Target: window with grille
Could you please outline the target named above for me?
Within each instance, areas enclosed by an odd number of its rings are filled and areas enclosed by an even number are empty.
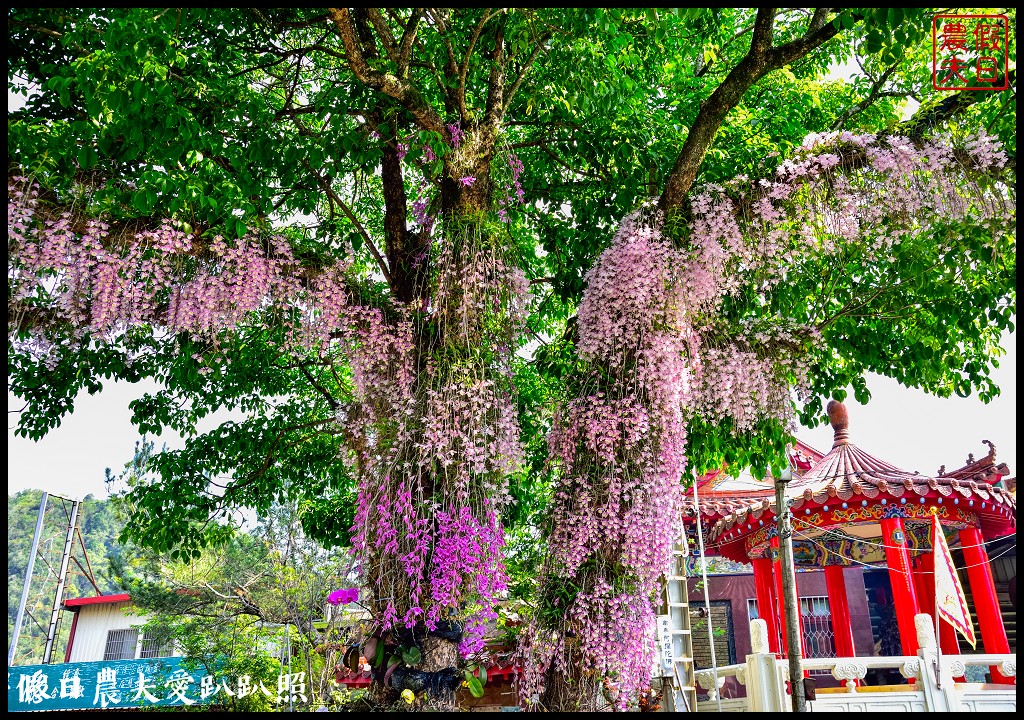
[[[809,658],[836,658],[834,630],[830,608],[827,596],[800,597],[800,606],[802,626],[803,656]]]
[[[827,596],[810,596],[799,598],[802,629],[803,656],[809,658],[836,658],[834,631],[829,603]],[[748,618],[752,620],[760,617],[756,598],[747,598]],[[812,671],[812,675],[818,671]]]
[[[748,598],[747,600],[748,620],[758,619],[760,617],[756,598]]]
[[[736,663],[735,638],[732,621],[731,600],[711,600],[710,617],[706,606],[703,602],[690,600],[692,641],[694,664],[697,669],[704,669],[712,667],[711,656],[711,642],[708,636],[708,622],[710,621],[714,638],[715,656],[716,663],[721,666]]]
[[[144,635],[140,655],[140,659],[169,657],[173,656],[174,650],[174,641],[170,638],[166,638],[148,637]]]
[[[130,660],[135,659],[136,650],[138,639],[138,631],[133,629],[108,630],[106,645],[104,655],[104,661],[119,660]]]

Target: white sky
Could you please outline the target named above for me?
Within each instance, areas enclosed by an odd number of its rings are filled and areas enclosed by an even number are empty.
[[[69,498],[82,498],[90,494],[100,497],[108,497],[105,481],[105,469],[110,467],[115,477],[133,457],[135,444],[141,437],[131,421],[130,402],[149,392],[154,392],[161,387],[154,381],[144,381],[137,384],[123,382],[107,383],[101,392],[93,395],[83,392],[77,397],[74,412],[65,418],[59,427],[37,442],[14,435],[17,415],[11,412],[22,406],[9,391],[8,396],[8,483],[9,495],[27,488],[42,490]],[[184,447],[183,438],[174,434],[151,438],[159,448],[165,444],[170,448],[177,449]],[[228,418],[229,413],[224,412],[207,417],[200,425],[200,431],[208,431]]]
[[[1001,342],[1007,352],[991,375],[1002,393],[986,406],[976,396],[943,398],[902,386],[896,380],[869,374],[867,386],[873,396],[866,406],[856,403],[851,391],[845,402],[849,413],[850,440],[864,450],[903,469],[933,476],[943,463],[949,471],[965,464],[970,452],[978,459],[988,453],[988,447],[981,442],[987,439],[996,445],[998,461],[1007,462],[1011,476],[1016,476],[1016,334],[1005,333]],[[826,453],[832,446],[834,430],[828,424],[798,433],[799,439],[818,450]]]
[[[906,470],[933,475],[941,464],[952,470],[966,462],[968,452],[980,457],[988,451],[982,440],[989,440],[997,446],[997,459],[1008,464],[1012,476],[1016,476],[1016,337],[1005,333],[1002,344],[1007,352],[991,375],[1003,393],[986,406],[975,397],[941,399],[875,375],[867,377],[872,399],[865,407],[857,404],[851,393],[846,402],[849,411],[851,440],[865,451]],[[140,438],[130,420],[129,402],[158,387],[149,382],[136,385],[109,382],[102,392],[92,397],[84,393],[77,399],[75,412],[38,443],[15,436],[12,429],[18,417],[10,412],[21,406],[9,392],[8,488],[10,494],[30,487],[69,497],[107,496],[104,469],[110,467],[116,475],[133,456],[134,444]],[[832,429],[826,425],[797,433],[800,440],[824,452],[832,447]],[[158,447],[165,442],[171,448],[183,447],[181,437],[155,437]],[[858,70],[852,62],[834,70],[833,77],[842,77]],[[20,105],[21,97],[9,93],[9,111]],[[218,418],[209,418],[203,428],[208,430]]]

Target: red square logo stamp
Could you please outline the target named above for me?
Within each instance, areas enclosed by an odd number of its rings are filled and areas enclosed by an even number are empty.
[[[933,17],[933,58],[932,69],[933,87],[937,90],[961,91],[1006,90],[1009,86],[1008,74],[1009,66],[1009,18],[1003,15],[959,14],[938,14]]]

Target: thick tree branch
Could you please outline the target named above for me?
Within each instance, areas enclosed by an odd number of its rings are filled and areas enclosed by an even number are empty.
[[[881,97],[904,96],[902,92],[888,92],[883,89],[889,78],[901,63],[897,62],[886,69],[873,83],[868,95],[859,102],[846,109],[834,123],[832,129],[838,131],[849,119],[870,107]]]
[[[319,382],[307,368],[307,363],[299,363],[298,367],[312,387],[326,399],[333,413],[340,405],[339,401],[335,398],[325,386]]]
[[[467,74],[473,51],[481,33],[486,24],[496,13],[492,14],[489,10],[484,10],[483,14],[474,30],[464,56],[463,61],[459,68],[459,84],[458,93],[464,104],[466,80]]]
[[[402,38],[400,42],[398,62],[398,73],[400,77],[407,77],[408,69],[410,62],[412,48],[415,41],[419,23],[423,12],[421,8],[413,8],[409,19],[404,29]]]
[[[821,30],[827,21],[828,14],[831,10],[828,8],[816,8],[808,25],[807,32],[812,33]]]
[[[546,32],[539,37],[535,46],[531,54],[521,68],[510,88],[505,94],[505,108],[509,106],[517,93],[527,73],[541,52],[545,51],[545,46],[547,42],[552,36],[552,32]]]
[[[408,303],[413,299],[415,292],[417,268],[413,258],[417,253],[411,246],[407,221],[408,211],[403,172],[397,150],[397,128],[383,149],[381,166],[383,195],[385,208],[384,225],[387,258],[392,272],[390,285],[397,301],[401,303]]]
[[[380,253],[369,234],[350,208],[334,190],[327,179],[322,176],[309,164],[307,160],[303,159],[302,164],[314,178],[333,203],[337,205],[353,224],[363,238],[386,280],[391,283],[391,275],[387,264]]]
[[[705,155],[729,111],[738,104],[745,92],[759,79],[769,71],[767,56],[771,46],[771,38],[776,8],[760,8],[757,13],[749,51],[701,107],[697,117],[690,129],[683,147],[667,179],[660,206],[666,210],[681,207],[696,177]]]
[[[397,45],[386,20],[377,8],[367,8],[366,12],[372,24],[377,35],[383,44],[388,58],[397,65],[399,61],[399,51]]]
[[[429,10],[429,16],[442,39],[447,51],[448,69],[453,78],[458,77],[458,64],[455,58],[454,49],[448,36],[448,29],[447,24],[443,16],[439,13],[437,8]]]
[[[330,8],[329,13],[342,41],[350,68],[360,82],[396,100],[415,117],[422,128],[440,133],[444,132],[444,121],[427,103],[418,90],[406,80],[389,73],[381,73],[371,67],[365,58],[349,10],[344,8]]]
[[[815,11],[807,31],[804,35],[790,42],[773,49],[770,53],[770,62],[771,70],[777,69],[789,64],[801,58],[833,37],[840,31],[834,23],[826,22],[822,24],[816,24],[821,9]],[[855,19],[861,19],[857,15]]]
[[[681,207],[697,176],[705,155],[727,115],[741,100],[746,91],[765,75],[802,57],[834,36],[838,31],[834,23],[822,22],[822,10],[816,11],[804,35],[779,47],[772,47],[772,34],[776,8],[759,8],[755,22],[749,51],[701,107],[697,117],[690,129],[685,143],[667,180],[660,204],[665,211]]]
[[[751,43],[747,56],[762,56],[768,52],[772,45],[772,35],[777,8],[759,8],[755,19]]]
[[[718,54],[722,55],[727,48],[734,42],[748,33],[754,28],[753,23],[742,28],[718,48]],[[716,63],[706,63],[701,52],[696,59],[694,76],[698,78],[703,77]]]
[[[447,55],[446,71],[449,77],[453,80],[459,77],[459,68],[451,41],[448,36],[447,25],[442,15],[435,9],[430,10],[428,15],[439,35],[446,49]],[[457,92],[457,87],[449,87],[442,84],[442,88],[444,92],[446,108],[449,112],[456,111],[460,120],[464,119],[469,115],[465,102],[465,95]]]
[[[223,497],[226,503],[230,495],[236,494],[261,478],[273,465],[279,447],[286,434],[299,430],[307,429],[335,422],[334,416],[289,426],[281,429],[275,437],[260,467],[243,480],[230,484],[225,490]],[[288,449],[307,440],[313,436],[305,436],[298,441],[285,444],[281,449]]]
[[[915,139],[921,138],[930,129],[942,123],[981,100],[991,97],[990,91],[960,91],[945,97],[942,101],[935,105],[919,108],[913,117],[900,126],[907,135]],[[1010,70],[1007,76],[1009,86],[1013,86],[1015,82],[1015,68]]]
[[[488,93],[486,103],[486,124],[492,140],[497,134],[500,121],[506,106],[504,95],[506,58],[504,52],[504,25],[502,21],[496,29],[488,85]]]

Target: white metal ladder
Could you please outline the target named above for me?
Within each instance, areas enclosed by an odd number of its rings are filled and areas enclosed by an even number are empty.
[[[696,694],[689,606],[686,582],[686,559],[689,553],[685,533],[681,528],[679,540],[674,544],[670,566],[664,580],[663,591],[663,602],[669,618],[672,652],[670,676],[662,679],[663,696],[662,709],[669,712],[679,712],[696,711]],[[667,668],[662,667],[663,675]]]

